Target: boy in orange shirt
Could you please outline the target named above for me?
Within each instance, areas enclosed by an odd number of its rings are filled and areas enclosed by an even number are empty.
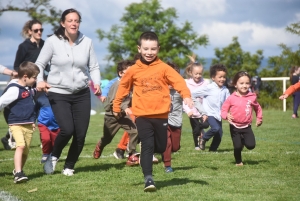
[[[182,96],[184,103],[192,107],[193,103],[189,89],[188,89],[184,80],[173,68],[160,60],[157,56],[160,47],[157,35],[153,32],[145,32],[140,35],[137,47],[141,57],[126,73],[121,80],[116,96],[113,102],[113,110],[114,114],[118,119],[121,111],[120,106],[124,97],[126,97],[130,90],[133,88],[132,102],[132,111],[136,118],[136,124],[139,138],[141,142],[141,158],[140,162],[145,180],[145,186],[144,191],[146,192],[157,191],[152,177],[152,164],[153,152],[162,153],[166,150],[167,139],[168,115],[171,103],[169,92],[169,84]]]

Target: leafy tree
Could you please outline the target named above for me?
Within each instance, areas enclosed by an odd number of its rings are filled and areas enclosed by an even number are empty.
[[[243,51],[239,42],[238,41],[238,37],[233,37],[232,42],[232,43],[228,45],[228,46],[221,49],[219,48],[215,48],[215,56],[217,57],[212,60],[212,64],[220,63],[224,64],[227,68],[228,69],[228,73],[227,74],[228,78],[232,78],[238,71],[243,70],[247,71],[249,74],[253,76],[258,74],[258,70],[260,66],[261,62],[263,58],[263,52],[262,50],[258,50],[255,52],[257,53],[252,55],[248,52]]]
[[[290,68],[293,66],[300,66],[300,44],[298,45],[298,49],[294,51],[286,45],[281,43],[279,46],[282,52],[279,56],[273,56],[269,57],[268,63],[268,67],[260,72],[260,76],[265,77],[289,77]],[[278,98],[282,93],[282,82],[275,81],[273,82],[264,82],[264,89],[262,92],[267,100],[269,101],[265,101],[266,107],[281,108],[281,102],[277,102]],[[296,35],[300,36],[300,22],[298,22],[290,25],[291,26],[286,27],[286,31]],[[292,106],[292,99],[287,99],[287,108]]]
[[[200,36],[194,31],[191,22],[184,22],[180,28],[175,22],[178,18],[175,8],[168,8],[166,9],[162,8],[159,0],[144,0],[139,3],[133,3],[125,8],[126,11],[120,21],[122,22],[118,25],[113,25],[108,33],[100,29],[97,30],[98,36],[100,40],[107,39],[109,42],[108,49],[109,53],[106,58],[106,61],[115,63],[107,69],[107,78],[111,78],[114,74],[116,66],[114,65],[119,61],[125,59],[133,59],[135,54],[137,53],[137,41],[141,33],[145,31],[154,31],[159,37],[161,49],[160,47],[159,57],[164,61],[170,61],[174,62],[179,66],[184,68],[189,60],[185,55],[191,55],[194,49],[195,49],[199,46],[208,44],[208,37],[205,35]]]
[[[0,16],[4,13],[2,12],[13,11],[26,12],[30,18],[39,20],[43,23],[47,23],[52,25],[52,29],[54,30],[58,28],[59,26],[59,22],[60,16],[62,12],[61,10],[56,10],[56,8],[50,4],[50,0],[25,0],[22,5],[18,5],[18,6],[13,5],[13,0],[12,0],[5,6],[0,6]]]

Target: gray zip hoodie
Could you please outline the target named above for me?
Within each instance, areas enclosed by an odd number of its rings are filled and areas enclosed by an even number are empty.
[[[64,39],[59,39],[55,34],[46,39],[45,43],[42,49],[36,62],[35,63],[40,68],[40,72],[37,78],[37,83],[43,81],[43,72],[49,61],[50,65],[50,71],[48,75],[47,82],[51,87],[48,92],[53,92],[63,94],[71,94],[76,93],[83,89],[88,87],[88,82],[89,80],[88,71],[94,84],[100,84],[100,73],[99,66],[93,47],[92,40],[79,32],[79,35],[73,45],[70,45],[68,41]]]

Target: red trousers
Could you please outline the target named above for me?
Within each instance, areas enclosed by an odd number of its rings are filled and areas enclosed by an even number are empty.
[[[168,125],[167,136],[167,144],[165,152],[162,154],[162,158],[165,167],[170,166],[171,166],[171,153],[174,152],[178,151],[180,148],[181,131],[181,127],[174,127],[170,125]]]
[[[40,133],[40,137],[42,144],[42,150],[43,154],[50,154],[52,152],[54,144],[56,137],[60,131],[60,129],[52,130],[54,131],[49,130],[46,126],[42,124],[38,124],[38,126]]]

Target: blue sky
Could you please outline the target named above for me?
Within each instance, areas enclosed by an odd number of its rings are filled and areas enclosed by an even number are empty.
[[[277,44],[283,43],[295,50],[300,43],[300,37],[286,32],[285,27],[290,24],[300,21],[300,0],[189,0],[162,0],[161,4],[163,8],[173,7],[177,10],[178,18],[177,24],[180,26],[182,22],[189,21],[200,35],[205,34],[209,36],[209,44],[206,48],[202,47],[194,51],[203,58],[210,58],[214,57],[214,48],[221,48],[226,46],[231,43],[232,37],[237,36],[241,45],[243,50],[253,53],[259,49],[263,49],[265,58],[272,56],[279,55],[281,51]],[[86,1],[78,0],[52,0],[51,4],[57,8],[63,10],[70,8],[74,8],[80,11],[83,19],[79,30],[89,37],[92,38],[99,63],[103,64],[107,63],[104,59],[107,54],[107,41],[99,41],[96,34],[95,30],[100,28],[108,32],[113,24],[119,24],[119,20],[125,11],[125,7],[131,3],[142,1],[124,0],[90,0]],[[0,17],[0,64],[9,66],[13,65],[16,52],[19,44],[24,40],[20,34],[22,28],[25,22],[29,19],[26,13],[18,12],[5,12]],[[1,0],[0,6],[4,6],[9,2],[16,4],[23,4],[25,0]],[[46,39],[47,35],[52,33],[50,25],[43,24],[45,29],[42,39]]]

